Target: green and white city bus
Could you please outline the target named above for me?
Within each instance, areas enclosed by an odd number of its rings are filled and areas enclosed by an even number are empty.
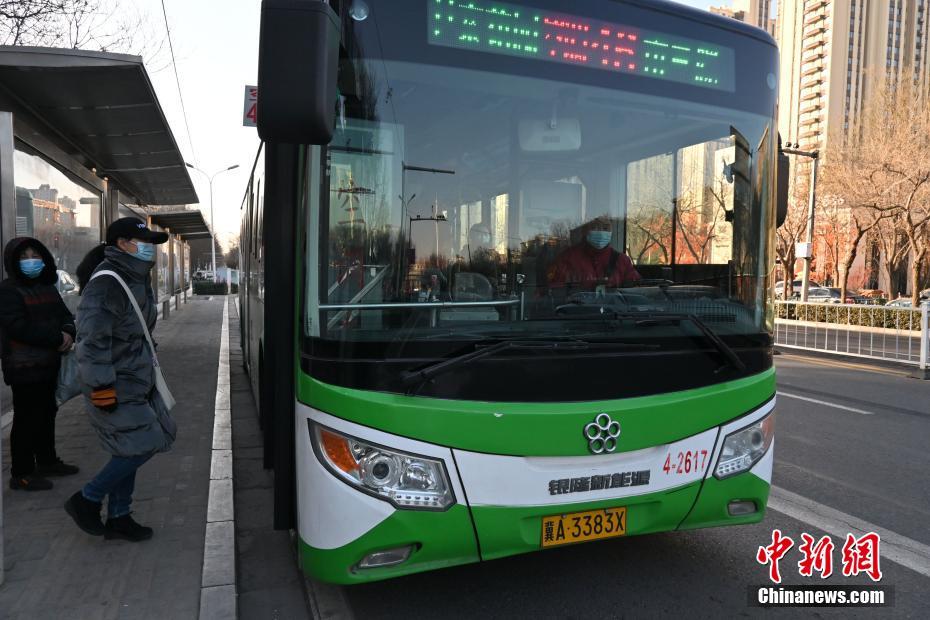
[[[276,527],[296,529],[302,566],[308,574],[327,583],[361,583],[596,539],[759,522],[765,513],[773,461],[774,397],[771,285],[779,155],[776,121],[777,50],[769,34],[738,22],[657,0],[345,0],[264,0],[260,57],[258,129],[263,141],[243,203],[241,317],[244,358],[261,411],[266,466],[274,469]]]

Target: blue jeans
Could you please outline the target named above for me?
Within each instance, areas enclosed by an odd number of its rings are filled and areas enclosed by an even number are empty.
[[[83,488],[82,493],[85,498],[96,503],[102,503],[105,496],[109,496],[108,507],[108,518],[118,518],[129,514],[137,469],[150,459],[152,455],[142,455],[144,456],[122,457],[114,456],[92,480]]]

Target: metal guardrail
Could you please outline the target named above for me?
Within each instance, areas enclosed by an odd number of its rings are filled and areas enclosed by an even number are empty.
[[[926,305],[919,309],[853,304],[831,304],[776,300],[775,305],[775,345],[782,347],[818,351],[835,354],[903,363],[915,366],[924,371],[930,371],[930,309]]]

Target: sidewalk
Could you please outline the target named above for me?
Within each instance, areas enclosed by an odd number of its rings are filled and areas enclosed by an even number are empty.
[[[0,588],[0,619],[78,618],[83,619],[150,618],[197,618],[199,609],[210,474],[217,370],[225,296],[211,299],[193,298],[156,327],[154,336],[159,345],[159,357],[178,404],[174,412],[180,431],[172,451],[157,456],[139,470],[133,507],[137,520],[156,529],[153,540],[136,544],[88,536],[79,530],[63,510],[63,502],[108,460],[84,415],[81,398],[70,401],[58,412],[57,447],[61,458],[82,467],[78,476],[54,479],[56,488],[47,492],[13,492],[8,489],[9,469],[8,428],[4,431],[2,471],[6,581]]]

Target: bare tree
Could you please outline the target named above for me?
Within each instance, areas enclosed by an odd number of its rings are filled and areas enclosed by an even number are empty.
[[[862,156],[862,142],[853,138],[831,149],[819,185],[819,208],[821,225],[820,232],[831,252],[842,300],[846,299],[850,272],[859,252],[861,241],[881,222],[891,215],[879,208],[879,202],[881,177]]]
[[[61,46],[65,34],[59,21],[61,17],[90,2],[90,0],[0,0],[0,40],[5,45],[30,45]]]
[[[146,16],[113,0],[0,0],[0,44],[81,49],[110,52],[130,53],[141,56],[146,63],[156,71],[166,62],[162,55],[166,39],[161,30],[151,27]]]
[[[239,237],[237,236],[230,240],[227,249],[223,252],[225,265],[231,269],[239,269],[239,263],[240,255]]]
[[[716,180],[716,187],[709,185],[703,187],[701,192],[685,190],[676,202],[676,260],[676,264],[714,264],[714,245],[722,240],[732,245],[732,229],[727,219],[733,208],[732,204],[733,194],[731,187],[724,179],[720,178]],[[727,258],[732,254],[732,247],[728,247]],[[721,229],[727,232],[721,236]]]
[[[777,257],[781,262],[785,272],[785,280],[783,295],[785,299],[789,299],[793,292],[793,284],[796,274],[795,268],[797,260],[796,251],[796,245],[805,239],[807,219],[807,205],[806,198],[808,190],[806,183],[797,182],[793,184],[794,191],[788,209],[786,218],[782,225],[776,231],[776,240],[775,249]]]
[[[903,260],[907,256],[908,246],[900,231],[898,217],[893,213],[875,227],[873,238],[880,252],[879,265],[879,272],[883,274],[890,289],[894,288],[895,274],[900,268]],[[896,294],[900,291],[888,290],[889,295]]]
[[[628,170],[628,191],[629,199],[627,221],[627,242],[630,256],[636,264],[648,264],[667,265],[673,262],[671,249],[674,232],[672,215],[675,195],[675,180],[672,175],[674,155],[659,155],[632,163]]]
[[[851,267],[857,256],[861,242],[869,235],[881,250],[881,269],[891,287],[894,274],[910,255],[910,287],[913,303],[917,303],[922,265],[930,253],[930,107],[927,100],[905,84],[893,88],[884,88],[873,94],[851,131],[834,137],[826,154],[822,178],[819,184],[821,223],[819,232],[833,254],[844,299]]]
[[[630,254],[636,264],[662,264],[666,265],[671,263],[671,238],[672,234],[670,209],[664,209],[659,206],[642,202],[633,202],[626,222],[629,228],[628,241]]]
[[[878,210],[895,222],[892,236],[903,235],[907,253],[911,259],[909,267],[911,299],[915,308],[918,302],[921,268],[930,251],[930,106],[926,98],[912,88],[900,85],[895,89],[887,89],[876,97],[865,117],[861,133],[863,137],[862,147],[873,170],[871,174],[877,181],[876,186],[881,189],[876,201]]]

